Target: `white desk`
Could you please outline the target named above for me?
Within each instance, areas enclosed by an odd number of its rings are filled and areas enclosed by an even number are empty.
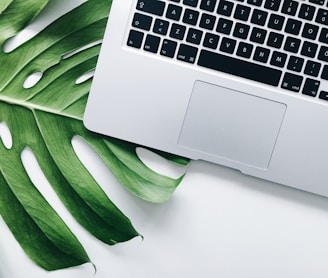
[[[146,237],[143,243],[139,238],[113,247],[108,247],[90,236],[74,222],[60,205],[54,204],[60,213],[85,246],[93,262],[97,265],[98,271],[95,277],[100,278],[114,277],[119,278],[141,277],[174,278],[187,277],[262,278],[293,277],[298,278],[319,277],[326,278],[328,273],[328,203],[327,199],[249,177],[229,169],[201,162],[192,162],[187,176],[170,201],[163,205],[151,205],[132,197],[114,181],[110,178],[110,173],[104,169],[98,170],[102,177],[101,183],[112,199],[131,218],[136,228]],[[37,267],[27,259],[3,223],[1,223],[0,258],[0,277],[76,278],[93,277],[93,268],[89,265],[62,271],[47,273]]]
[[[202,162],[192,162],[185,179],[170,201],[162,205],[152,205],[135,198],[125,191],[111,176],[110,172],[86,150],[81,147],[80,153],[88,162],[97,179],[109,196],[132,221],[137,230],[146,237],[142,243],[140,238],[112,247],[106,246],[88,234],[75,222],[50,189],[42,189],[52,204],[84,245],[98,270],[95,276],[91,264],[71,269],[48,273],[37,267],[27,258],[10,233],[4,223],[0,220],[0,278],[7,278],[84,278],[88,277],[105,278],[182,278],[286,278],[327,278],[328,272],[328,199],[242,175],[236,171]],[[62,11],[81,1],[56,0],[46,15]],[[36,179],[42,183],[44,177],[32,166]],[[26,153],[26,159],[30,161],[29,165],[33,165],[33,159]],[[43,15],[42,20],[49,17]]]

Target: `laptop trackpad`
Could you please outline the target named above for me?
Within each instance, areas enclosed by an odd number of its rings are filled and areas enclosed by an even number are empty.
[[[214,85],[196,80],[179,139],[179,144],[185,147],[193,149],[199,152],[224,158],[244,164],[265,169],[268,167],[278,135],[286,110],[286,105],[284,104]]]

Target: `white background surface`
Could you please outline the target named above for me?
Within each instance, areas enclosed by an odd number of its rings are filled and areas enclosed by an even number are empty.
[[[31,153],[25,152],[23,157],[37,185],[84,245],[97,269],[96,276],[91,264],[71,269],[48,273],[34,265],[25,255],[14,239],[4,223],[0,220],[0,278],[35,278],[83,278],[87,277],[142,278],[214,277],[231,278],[307,278],[328,277],[328,199],[243,175],[233,170],[199,161],[191,163],[184,180],[170,201],[162,205],[153,205],[137,199],[129,194],[114,180],[106,167],[86,148],[77,141],[76,145],[80,155],[109,196],[132,221],[137,230],[145,237],[143,243],[139,238],[113,247],[106,246],[91,236],[76,223],[57,198],[35,164]],[[14,43],[26,39],[52,18],[82,1],[72,1],[59,0],[53,1],[37,23],[28,28]],[[161,171],[174,173],[178,170],[167,167],[164,162],[151,161]]]

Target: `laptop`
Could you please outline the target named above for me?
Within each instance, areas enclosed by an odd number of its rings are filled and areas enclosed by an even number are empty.
[[[328,0],[293,1],[265,0],[226,1],[220,0],[113,0],[111,12],[84,117],[84,124],[89,130],[149,147],[197,160],[205,160],[236,169],[246,174],[328,197]]]

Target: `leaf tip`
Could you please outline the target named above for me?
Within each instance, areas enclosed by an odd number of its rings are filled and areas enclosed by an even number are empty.
[[[91,263],[94,270],[94,275],[93,276],[95,277],[97,273],[97,267],[93,262],[89,262]]]

